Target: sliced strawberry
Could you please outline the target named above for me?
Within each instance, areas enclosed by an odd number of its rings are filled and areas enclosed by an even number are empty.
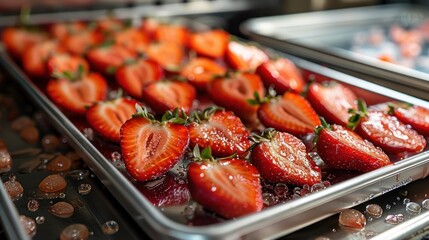
[[[258,66],[263,63],[269,61],[268,55],[263,51],[255,46],[249,45],[234,41],[229,42],[225,56],[227,61],[231,67],[240,71],[255,71]]]
[[[309,87],[307,95],[307,98],[318,114],[324,117],[328,123],[334,123],[339,125],[347,126],[350,116],[349,109],[357,109],[357,98],[355,94],[348,88],[342,84],[335,82],[328,82],[323,84],[317,83],[312,83]]]
[[[161,65],[165,69],[169,70],[170,69],[177,69],[182,62],[184,61],[185,57],[185,53],[184,48],[180,45],[174,43],[166,42],[159,42],[150,44],[147,50],[148,58],[153,60]]]
[[[415,130],[421,134],[425,136],[429,136],[429,109],[420,106],[405,104],[393,104],[393,114],[402,122],[411,126]]]
[[[68,78],[65,76],[61,78],[48,80],[47,89],[47,94],[56,104],[65,110],[77,114],[83,114],[86,112],[86,108],[96,102],[104,100],[107,93],[107,82],[102,76],[96,73],[88,73],[90,74],[74,78]]]
[[[198,89],[206,89],[207,85],[218,75],[225,75],[226,71],[226,68],[207,58],[194,58],[187,63],[182,69],[180,75],[188,79],[190,83],[194,85]]]
[[[144,34],[151,40],[155,40],[155,34],[156,30],[161,24],[157,19],[151,18],[147,18],[142,21],[142,22],[139,30]]]
[[[162,78],[163,76],[163,71],[159,64],[155,62],[142,59],[139,59],[134,62],[121,66],[116,72],[116,80],[119,85],[129,94],[133,97],[138,99],[142,99],[144,85],[145,86]]]
[[[401,122],[395,117],[383,112],[369,111],[366,110],[366,106],[363,102],[359,101],[359,111],[355,111],[350,119],[349,127],[356,128],[356,132],[362,137],[372,142],[376,146],[381,147],[387,154],[400,154],[406,152],[415,153],[423,151],[426,145],[426,141],[424,137],[411,128]]]
[[[138,102],[134,100],[122,97],[114,100],[108,101],[98,102],[93,105],[87,110],[86,114],[86,118],[88,122],[95,131],[103,137],[108,140],[115,142],[119,142],[120,138],[120,129],[122,125],[126,120],[130,119],[135,112],[135,106]]]
[[[98,31],[106,35],[108,35],[111,33],[123,30],[126,26],[127,23],[124,21],[117,18],[111,17],[105,17],[105,18],[97,20],[96,25],[97,23],[97,31]]]
[[[69,52],[76,55],[83,55],[87,53],[92,47],[100,43],[103,39],[102,35],[100,33],[90,30],[83,30],[71,35],[70,35],[63,39],[62,44],[66,49]]]
[[[145,53],[149,43],[149,40],[147,36],[138,30],[133,28],[128,28],[123,30],[119,31],[114,34],[114,39],[115,43],[124,47],[130,51],[132,52],[139,53]]]
[[[116,71],[119,67],[125,64],[125,62],[133,59],[136,57],[136,53],[131,52],[124,47],[116,44],[106,44],[94,49],[90,50],[87,55],[88,60],[93,68],[97,71],[107,75],[109,75]]]
[[[298,93],[302,92],[304,87],[304,81],[302,76],[300,72],[293,62],[287,59],[283,58],[278,58],[280,59],[273,60],[263,63],[256,68],[256,73],[260,75],[263,81],[266,88],[273,87],[278,93],[282,94],[287,91],[291,90]]]
[[[28,74],[32,77],[39,77],[39,78],[48,76],[47,66],[47,62],[50,57],[63,51],[58,42],[54,41],[46,41],[41,43],[36,44],[25,50],[22,57],[22,64],[25,71]]]
[[[189,130],[183,125],[174,123],[169,120],[165,122],[158,122],[144,110],[140,110],[138,114],[124,123],[121,128],[120,144],[126,168],[132,177],[139,181],[147,181],[161,176],[170,170],[177,162],[181,160],[188,146],[189,140]]]
[[[248,100],[253,98],[255,93],[262,97],[264,96],[264,89],[263,84],[258,75],[249,73],[240,73],[238,74],[234,74],[228,77],[216,79],[209,84],[207,91],[212,100],[218,105],[232,111],[245,121],[249,121],[253,119],[257,118],[256,114],[258,107],[249,103]]]
[[[304,144],[301,140],[290,134],[283,132],[278,132],[270,128],[265,130],[262,136],[253,135],[252,139],[258,144],[253,149],[250,156],[251,161],[258,170],[263,178],[271,182],[282,182],[301,186],[306,184],[311,186],[317,183],[321,182],[321,170],[308,155]]]
[[[74,22],[69,22],[55,23],[51,25],[50,24],[49,31],[50,33],[55,39],[62,40],[71,35],[73,35],[77,33],[86,29],[86,24],[82,22],[76,21],[72,21]]]
[[[218,29],[202,32],[193,33],[190,37],[190,48],[200,55],[212,58],[221,58],[224,56],[229,40],[229,34],[225,31]]]
[[[142,97],[144,102],[154,109],[156,113],[161,114],[168,110],[172,110],[178,108],[184,110],[187,114],[191,108],[196,97],[196,92],[195,88],[191,85],[185,82],[171,81],[165,80],[167,81],[157,81],[150,84],[143,88],[143,92]]]
[[[233,158],[219,160],[209,159],[203,159],[199,162],[193,162],[189,164],[187,177],[190,192],[193,199],[207,209],[216,213],[225,218],[234,218],[260,211],[263,207],[262,192],[259,176],[257,169],[245,160]]]
[[[181,46],[183,46],[187,45],[189,36],[189,32],[187,28],[186,27],[181,25],[165,24],[161,24],[156,27],[155,32],[155,40],[159,42],[167,42],[177,44]]]
[[[197,145],[203,148],[211,147],[214,156],[221,157],[231,156],[233,154],[237,154],[240,156],[244,154],[250,146],[250,142],[247,138],[251,135],[239,118],[230,111],[225,111],[214,108],[209,108],[203,111],[193,112],[191,116],[193,122],[188,126],[190,133],[190,146],[193,147]]]
[[[365,172],[371,171],[391,164],[389,158],[381,149],[376,147],[370,142],[361,138],[359,135],[354,132],[339,125],[328,126],[326,122],[324,127],[320,126],[316,130],[318,134],[316,146],[317,152],[326,164],[332,168],[346,170],[353,170]]]
[[[53,55],[48,59],[47,64],[48,75],[51,76],[57,74],[59,74],[65,72],[77,72],[79,69],[79,67],[82,67],[85,74],[88,73],[89,69],[89,65],[87,61],[83,58],[79,56],[76,56],[65,53],[61,53]]]
[[[297,136],[303,135],[314,132],[315,127],[321,124],[318,116],[307,100],[298,94],[290,92],[286,92],[283,96],[272,99],[267,102],[261,104],[258,110],[258,117],[263,124],[267,127],[274,128],[278,130],[290,133]]]
[[[24,28],[11,27],[5,29],[2,33],[2,41],[8,53],[12,55],[15,59],[20,59],[25,50],[30,47],[36,44],[41,43],[47,40],[48,36],[43,32],[38,31],[34,31]]]

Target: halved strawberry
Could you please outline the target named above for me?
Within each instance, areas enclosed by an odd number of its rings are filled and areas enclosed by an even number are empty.
[[[2,33],[2,41],[6,49],[11,56],[17,59],[20,59],[25,50],[30,47],[36,44],[41,43],[47,40],[48,38],[47,34],[43,32],[39,31],[34,31],[27,28],[10,27],[5,29]]]
[[[142,21],[139,29],[142,33],[149,37],[150,40],[155,40],[155,32],[159,25],[161,25],[160,21],[154,18],[147,18]]]
[[[185,57],[185,51],[183,46],[174,43],[166,42],[156,42],[158,43],[153,43],[148,46],[147,52],[148,58],[153,60],[161,65],[163,68],[168,70],[173,69],[177,69],[182,62],[184,61]]]
[[[251,135],[239,118],[235,116],[233,112],[211,107],[206,109],[203,111],[196,111],[191,114],[191,122],[188,127],[190,132],[190,146],[193,147],[197,145],[204,148],[211,147],[214,156],[221,157],[231,156],[233,154],[237,154],[240,156],[244,154],[250,146],[250,142],[247,138]]]
[[[370,142],[364,139],[354,132],[339,125],[333,125],[329,126],[325,121],[322,126],[317,127],[316,132],[317,135],[316,140],[316,146],[317,152],[326,164],[332,168],[346,170],[353,170],[365,172],[371,171],[391,164],[389,158],[381,149],[376,147]]]
[[[218,105],[232,111],[247,122],[257,118],[256,112],[259,106],[251,105],[248,100],[253,98],[255,93],[262,97],[264,96],[264,89],[263,84],[258,75],[249,73],[239,73],[237,74],[232,74],[223,78],[217,78],[209,84],[207,91],[212,100]]]
[[[406,152],[415,153],[423,151],[426,145],[426,141],[424,137],[411,128],[401,122],[395,117],[383,112],[371,111],[367,111],[365,103],[359,100],[358,104],[359,110],[352,110],[353,116],[350,118],[349,127],[355,129],[360,136],[370,141],[375,145],[379,147],[389,154],[398,154]]]
[[[114,39],[115,43],[124,47],[128,49],[129,51],[137,53],[145,53],[149,43],[149,40],[147,36],[138,30],[134,28],[128,28],[114,33]]]
[[[221,58],[224,56],[229,40],[229,34],[221,29],[216,29],[203,32],[199,32],[191,34],[190,39],[190,48],[200,55],[212,58]]]
[[[161,176],[170,170],[175,164],[181,160],[189,144],[189,131],[184,125],[176,123],[178,114],[171,119],[167,118],[163,122],[156,121],[152,115],[148,114],[146,109],[139,108],[138,113],[124,123],[121,128],[120,144],[126,168],[132,177],[139,181],[147,181]]]
[[[52,55],[49,59],[48,58],[47,65],[48,75],[51,76],[56,74],[60,74],[64,72],[77,72],[79,69],[79,67],[82,67],[84,72],[82,73],[86,74],[89,70],[89,65],[87,61],[83,58],[79,56],[76,56],[65,53],[60,53]]]
[[[161,24],[156,27],[155,32],[155,40],[159,42],[167,42],[177,44],[181,46],[183,46],[187,45],[189,36],[189,32],[188,30],[185,26],[173,24]]]
[[[102,76],[97,73],[90,73],[86,75],[75,75],[63,74],[66,75],[56,79],[50,79],[47,85],[47,94],[56,104],[65,110],[77,114],[84,114],[89,106],[98,101],[101,101],[105,99],[107,92],[107,82]]]
[[[63,51],[58,42],[50,40],[40,43],[36,44],[26,49],[23,54],[22,58],[22,62],[23,68],[27,74],[33,77],[37,77],[39,78],[48,76],[47,66],[47,62],[50,57]]]
[[[98,31],[104,34],[104,35],[108,35],[114,32],[123,30],[126,26],[127,24],[128,23],[123,20],[113,17],[109,16],[98,20],[96,22],[97,27],[97,31]]]
[[[135,59],[136,54],[130,51],[124,47],[120,45],[107,43],[107,44],[98,47],[90,50],[87,55],[88,60],[93,68],[95,70],[103,74],[109,75],[115,72],[120,66],[124,65],[126,61]]]
[[[347,126],[350,116],[349,109],[357,109],[357,96],[347,87],[340,83],[331,81],[332,82],[318,83],[314,83],[310,84],[307,94],[307,98],[318,114],[324,117],[328,123],[333,123],[344,126]]]
[[[172,81],[167,80],[163,81],[157,81],[150,84],[143,88],[143,92],[142,97],[143,101],[149,105],[156,113],[161,114],[168,110],[172,110],[176,108],[182,109],[185,113],[189,113],[189,109],[190,110],[196,97],[196,91],[194,87],[188,83],[184,82]]]
[[[203,58],[199,57],[200,58],[194,58],[189,61],[182,69],[180,73],[182,76],[189,80],[190,83],[194,85],[198,89],[206,89],[207,85],[218,75],[225,75],[226,71],[226,68],[207,58]]]
[[[256,73],[260,75],[263,81],[266,88],[273,87],[275,91],[281,94],[287,91],[291,90],[298,93],[302,92],[305,84],[302,76],[300,72],[293,62],[285,58],[278,58],[280,59],[273,60],[263,63],[256,68]]]
[[[158,63],[144,59],[140,59],[133,62],[124,65],[119,68],[116,72],[116,80],[119,85],[129,94],[133,97],[138,99],[142,99],[143,92],[143,88],[147,85],[158,80],[162,78],[164,74],[162,69]]]
[[[229,41],[225,56],[226,60],[231,67],[237,70],[242,71],[251,71],[251,72],[255,71],[258,66],[263,63],[269,61],[268,55],[263,51],[255,46],[245,44],[240,42],[234,41]]]
[[[272,128],[268,128],[263,132],[262,136],[254,135],[253,134],[252,139],[255,143],[255,145],[251,152],[250,159],[252,163],[258,170],[262,177],[267,180],[274,183],[278,182],[282,182],[301,186],[307,184],[311,186],[322,181],[321,180],[322,175],[320,169],[308,155],[305,145],[301,140],[290,134],[283,132],[278,132]]]
[[[303,135],[314,132],[315,127],[321,124],[318,116],[310,104],[305,98],[298,94],[290,92],[286,92],[284,95],[263,101],[258,108],[258,117],[263,124],[267,127],[274,128],[280,131],[287,132],[297,136]]]
[[[400,104],[395,102],[392,106],[393,115],[397,117],[400,121],[411,126],[415,130],[421,134],[425,136],[429,136],[429,109],[420,106],[407,104],[406,103]]]
[[[76,55],[83,55],[87,53],[93,46],[97,45],[103,40],[103,36],[99,33],[95,31],[87,29],[86,29],[73,34],[66,37],[62,40],[62,44],[68,52],[69,52]]]
[[[234,218],[260,211],[263,207],[262,192],[259,176],[257,169],[245,160],[237,158],[229,158],[220,160],[216,160],[212,157],[208,157],[203,151],[199,161],[190,163],[187,174],[189,190],[193,199],[204,207],[212,211],[225,218]]]
[[[95,131],[103,137],[108,140],[115,142],[119,142],[120,138],[120,129],[123,123],[132,117],[135,112],[135,106],[138,102],[132,99],[122,97],[112,100],[98,102],[89,107],[86,113],[86,118],[88,122]]]
[[[77,21],[72,21],[74,22],[69,22],[53,23],[53,24],[49,26],[49,31],[50,33],[55,39],[62,40],[69,36],[77,33],[84,30],[87,27],[85,23]]]

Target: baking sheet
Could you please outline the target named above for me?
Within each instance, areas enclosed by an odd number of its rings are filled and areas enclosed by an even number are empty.
[[[358,176],[315,193],[268,208],[258,213],[206,226],[191,226],[184,224],[183,206],[168,208],[155,208],[128,179],[81,132],[67,117],[52,104],[9,57],[5,52],[0,51],[1,62],[35,102],[48,116],[61,133],[67,136],[70,142],[80,153],[94,172],[128,212],[132,215],[137,224],[153,238],[169,238],[188,239],[192,238],[219,239],[233,239],[243,237],[258,239],[260,238],[281,236],[294,231],[336,213],[342,209],[354,206],[387,192],[416,180],[426,177],[429,171],[429,152],[427,151],[378,170]],[[429,104],[425,101],[385,88],[361,80],[288,55],[284,55],[295,62],[306,74],[315,74],[316,78],[322,77],[331,79],[335,79],[351,86],[370,102],[375,103],[380,100],[385,101],[393,99],[398,99],[429,108]],[[81,15],[76,15],[74,19],[80,19]],[[91,15],[84,15],[83,19]]]

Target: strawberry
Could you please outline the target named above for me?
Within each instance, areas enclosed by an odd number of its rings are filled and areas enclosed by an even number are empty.
[[[73,34],[72,34],[66,37],[62,40],[62,44],[68,52],[77,55],[83,55],[87,53],[93,46],[97,45],[103,40],[103,36],[99,33],[92,30],[86,29]]]
[[[44,41],[46,42],[39,43],[32,46],[25,50],[22,57],[22,64],[24,69],[26,73],[32,77],[37,77],[39,78],[48,76],[47,66],[47,62],[50,57],[54,55],[63,51],[59,45],[57,41]]]
[[[278,58],[280,59],[272,60],[268,61],[258,66],[255,72],[260,75],[263,81],[266,88],[273,87],[275,91],[281,94],[287,91],[291,90],[298,93],[302,92],[304,87],[304,81],[302,75],[293,62],[285,58]]]
[[[128,22],[112,17],[109,16],[98,20],[96,22],[97,27],[97,31],[103,34],[108,35],[115,32],[120,31],[127,27]]]
[[[267,128],[260,136],[253,134],[251,138],[255,143],[250,156],[251,163],[256,167],[263,178],[271,182],[282,182],[301,186],[307,184],[311,186],[317,183],[321,182],[321,170],[308,155],[304,144],[301,140],[290,134],[283,132],[279,132],[271,128]]]
[[[196,97],[196,91],[194,87],[186,82],[182,82],[165,80],[166,81],[157,81],[150,84],[143,88],[143,92],[142,97],[144,102],[146,103],[152,108],[159,114],[160,114],[168,110],[172,110],[176,108],[182,109],[187,114],[191,108]]]
[[[297,136],[313,133],[316,126],[320,125],[320,121],[316,113],[307,100],[297,93],[287,92],[284,95],[275,97],[269,97],[260,101],[257,98],[257,102],[261,102],[257,112],[259,120],[267,127],[274,128],[278,130],[290,133]]]
[[[135,112],[135,106],[137,103],[137,101],[127,98],[121,97],[113,100],[98,102],[94,104],[87,110],[86,115],[86,119],[93,129],[103,137],[108,140],[115,142],[119,142],[120,138],[120,129],[122,125],[126,120],[130,119]]]
[[[411,126],[415,130],[421,134],[425,136],[429,136],[429,109],[419,106],[403,103],[401,104],[392,104],[391,112],[402,122]]]
[[[47,61],[47,65],[48,75],[51,76],[56,74],[60,74],[64,72],[74,72],[78,71],[79,67],[80,66],[84,67],[83,68],[84,73],[87,73],[89,70],[89,65],[85,59],[81,57],[72,55],[65,53],[60,53],[58,54],[52,55]]]
[[[178,110],[174,114],[167,112],[164,116],[161,122],[155,120],[153,116],[149,114],[145,108],[142,108],[137,105],[137,114],[123,124],[120,130],[120,145],[126,168],[132,177],[139,181],[145,181],[157,178],[163,175],[171,169],[177,162],[181,160],[184,155],[189,143],[189,131],[184,125],[174,122],[179,122],[184,123],[186,120],[178,118]]]
[[[370,142],[361,138],[359,135],[352,131],[339,125],[329,125],[323,120],[323,125],[317,127],[315,131],[317,136],[315,139],[317,152],[324,162],[332,168],[346,170],[353,170],[365,172],[371,171],[387,165],[391,165],[389,158],[381,149],[376,147]]]
[[[124,47],[130,51],[133,52],[137,53],[141,53],[145,52],[148,46],[149,42],[149,41],[148,37],[141,32],[136,29],[132,28],[128,28],[114,33],[114,39],[115,43]]]
[[[55,39],[62,40],[69,36],[77,33],[84,30],[87,27],[85,23],[77,21],[72,21],[74,22],[67,22],[55,23],[49,26],[49,31],[50,33]]]
[[[233,68],[240,71],[255,71],[258,66],[263,63],[269,61],[268,55],[263,51],[255,46],[249,45],[240,42],[232,41],[228,43],[227,49],[225,55],[226,60],[230,65]]]
[[[47,85],[47,94],[56,104],[65,110],[77,114],[84,114],[87,107],[98,101],[104,100],[107,93],[107,82],[102,76],[97,73],[90,73],[84,76],[82,66],[77,73],[72,74],[67,72],[57,76],[57,79],[50,79]]]
[[[151,40],[155,40],[155,33],[157,28],[161,25],[160,21],[154,18],[147,18],[143,20],[139,29],[142,33],[146,35]]]
[[[185,52],[184,48],[180,45],[174,43],[166,42],[156,42],[158,43],[153,43],[148,46],[147,52],[148,58],[153,60],[161,65],[163,68],[168,70],[173,69],[177,69],[182,62],[185,58]]]
[[[264,96],[264,88],[261,80],[258,75],[249,73],[239,73],[237,74],[232,74],[223,78],[217,78],[209,84],[207,91],[212,100],[218,105],[232,111],[245,121],[249,121],[257,118],[256,114],[258,107],[250,104],[248,100],[253,98],[253,97],[256,92],[259,96]]]
[[[250,146],[250,142],[247,138],[250,136],[249,132],[238,117],[234,115],[234,113],[230,111],[225,111],[211,106],[203,111],[198,110],[193,112],[190,118],[191,122],[188,127],[190,132],[190,146],[193,147],[197,145],[204,148],[211,147],[214,156],[223,157],[229,156],[233,154],[244,155]]]
[[[20,59],[25,50],[30,47],[36,44],[41,43],[47,40],[48,36],[43,32],[31,30],[27,28],[10,27],[5,29],[2,33],[2,41],[6,50],[7,50],[9,54],[16,59]]]
[[[213,29],[215,30],[211,30],[203,32],[199,32],[191,34],[190,39],[189,47],[197,53],[197,54],[211,58],[221,58],[224,56],[229,40],[229,34],[223,30],[217,29]]]
[[[87,55],[88,60],[93,68],[97,71],[107,75],[114,73],[120,66],[124,65],[126,61],[130,61],[136,57],[135,53],[131,52],[124,47],[119,45],[110,43],[106,43],[96,48],[90,50]]]
[[[260,211],[263,207],[262,192],[259,176],[257,169],[245,160],[237,158],[214,159],[210,155],[209,151],[203,150],[200,156],[195,156],[199,161],[190,163],[187,174],[189,190],[193,199],[207,209],[225,218],[234,218]]]
[[[362,101],[358,101],[358,110],[351,110],[352,115],[348,126],[350,128],[355,129],[358,134],[365,139],[371,141],[374,145],[379,147],[389,154],[400,154],[406,152],[416,153],[423,151],[426,145],[426,141],[424,137],[420,135],[414,130],[401,122],[395,117],[383,112],[371,111],[367,111],[366,104]]]
[[[163,71],[159,64],[155,62],[143,59],[139,59],[135,61],[122,66],[117,70],[115,75],[117,83],[129,94],[133,97],[138,99],[142,99],[144,85],[145,86],[162,78],[163,76]]]
[[[307,94],[307,99],[315,109],[317,113],[325,118],[329,123],[333,123],[344,126],[347,126],[348,122],[350,116],[349,109],[357,109],[357,98],[355,94],[348,88],[342,84],[332,81],[321,84],[319,83],[312,83],[309,87]]]
[[[156,27],[154,35],[155,36],[155,40],[159,42],[167,42],[177,44],[181,46],[187,45],[188,41],[189,33],[188,29],[184,26],[180,25],[166,24],[160,24]]]
[[[216,75],[225,75],[226,71],[225,67],[222,66],[211,60],[212,59],[198,57],[200,58],[195,58],[189,61],[181,70],[180,75],[188,79],[190,83],[194,85],[198,89],[206,89],[208,83],[212,81]]]

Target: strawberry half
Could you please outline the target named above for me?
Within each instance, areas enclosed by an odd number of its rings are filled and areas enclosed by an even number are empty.
[[[207,58],[203,58],[199,57],[200,58],[195,58],[189,61],[182,69],[180,75],[188,79],[190,83],[194,85],[198,89],[206,89],[208,84],[216,77],[214,76],[223,75],[226,73],[226,68]]]
[[[159,64],[155,62],[147,60],[141,59],[126,64],[122,66],[117,70],[115,75],[117,83],[129,94],[133,97],[138,99],[142,99],[143,92],[143,88],[147,85],[156,81],[162,78],[164,74],[162,69]]]
[[[2,33],[2,41],[4,45],[6,50],[15,58],[20,59],[25,50],[30,47],[36,44],[41,43],[47,40],[48,36],[43,32],[30,30],[31,29],[23,28],[11,27],[5,29]]]
[[[255,71],[258,66],[263,63],[269,61],[268,55],[263,51],[255,46],[249,45],[240,42],[230,41],[228,45],[225,56],[226,60],[232,68],[241,71],[251,71],[251,72]]]
[[[182,62],[184,61],[185,57],[185,51],[183,46],[174,43],[166,42],[156,42],[158,43],[153,43],[148,46],[147,52],[148,58],[153,60],[161,65],[163,68],[168,70],[173,69],[177,69]]]
[[[335,125],[329,126],[325,121],[323,125],[316,128],[316,135],[317,133],[316,142],[317,140],[316,146],[317,152],[324,162],[332,168],[346,170],[353,170],[365,172],[371,171],[391,164],[389,158],[381,149],[376,147],[370,142],[361,138],[359,135],[354,132],[339,125]]]
[[[147,181],[161,176],[169,171],[175,164],[181,160],[189,144],[189,131],[185,126],[174,122],[178,121],[178,114],[171,114],[171,112],[167,114],[175,118],[163,117],[164,121],[156,121],[152,115],[148,114],[147,110],[140,107],[134,116],[123,124],[120,131],[120,144],[126,168],[132,177],[139,181]]]
[[[264,89],[263,84],[258,75],[249,73],[239,73],[221,78],[217,78],[209,84],[207,91],[212,100],[218,105],[232,111],[245,121],[250,121],[257,118],[256,114],[258,107],[250,104],[248,100],[253,98],[254,94],[256,93],[260,96],[264,97]]]
[[[72,21],[74,22],[69,22],[55,23],[49,26],[49,31],[50,33],[55,39],[62,40],[69,36],[85,30],[87,26],[86,25],[85,23],[76,21]]]
[[[143,88],[143,92],[142,97],[143,101],[149,105],[156,113],[161,114],[168,110],[172,110],[176,108],[182,109],[185,113],[189,113],[190,110],[196,97],[196,91],[194,87],[186,82],[182,82],[165,80],[166,81],[157,81],[150,84]]]
[[[333,82],[319,83],[314,83],[310,84],[307,94],[307,98],[318,114],[324,117],[327,122],[336,124],[344,126],[347,126],[350,116],[349,109],[357,109],[357,97],[350,89],[343,85],[339,83],[331,81]]]
[[[197,110],[191,114],[191,122],[188,127],[190,132],[190,146],[193,147],[197,145],[205,148],[210,147],[213,152],[213,156],[222,157],[230,156],[234,154],[238,154],[238,156],[245,154],[250,145],[248,138],[250,134],[239,118],[230,111],[226,111],[212,107],[201,111]]]
[[[128,28],[121,31],[116,32],[114,35],[114,39],[115,43],[124,47],[130,51],[136,53],[145,53],[149,43],[149,40],[147,36],[138,30],[133,28]]]
[[[348,127],[355,129],[357,133],[365,139],[369,140],[375,145],[379,147],[389,154],[398,154],[406,152],[416,153],[423,151],[426,145],[426,141],[424,137],[411,128],[401,122],[395,117],[383,112],[371,111],[367,111],[365,103],[359,100],[358,104],[359,110],[352,110],[353,115],[351,117]]]
[[[287,59],[283,58],[278,58],[280,59],[273,60],[263,63],[256,68],[256,73],[260,75],[263,81],[266,88],[273,87],[275,91],[281,94],[287,91],[291,90],[298,93],[302,92],[304,87],[304,81],[302,75],[293,62]]]
[[[86,114],[86,118],[88,122],[95,131],[103,137],[108,140],[115,142],[120,142],[120,129],[122,125],[126,120],[130,119],[135,112],[135,106],[137,103],[137,101],[130,99],[121,97],[113,100],[108,101],[98,102],[94,104],[87,110]]]
[[[73,54],[76,55],[83,55],[87,53],[91,48],[97,45],[103,40],[103,36],[99,33],[92,30],[86,29],[73,34],[72,34],[66,37],[62,40],[62,44],[68,52]]]
[[[66,72],[61,76],[56,76],[60,78],[48,80],[47,89],[47,94],[56,104],[65,110],[77,114],[84,114],[89,106],[98,101],[103,101],[107,93],[107,82],[102,76],[97,73],[90,73],[86,75],[82,75],[82,73],[76,74],[71,74]]]
[[[279,131],[287,132],[297,136],[313,133],[316,126],[320,125],[321,123],[318,116],[310,104],[305,98],[298,94],[290,92],[286,92],[284,95],[262,101],[258,109],[258,119],[267,127],[276,129]]]
[[[88,60],[93,68],[97,71],[107,75],[111,74],[117,70],[121,66],[125,64],[125,62],[134,59],[137,55],[124,47],[120,45],[107,43],[107,44],[100,46],[89,51],[87,55]]]
[[[304,144],[301,140],[290,134],[283,132],[278,132],[272,128],[268,128],[263,132],[262,136],[254,135],[253,134],[252,139],[255,143],[255,145],[251,152],[250,159],[253,165],[256,167],[263,178],[271,182],[282,182],[301,186],[307,184],[311,186],[317,183],[321,182],[321,170],[308,155]]]
[[[51,76],[56,74],[60,74],[64,72],[70,72],[70,73],[79,71],[79,70],[80,65],[83,69],[84,74],[88,73],[89,69],[89,65],[87,61],[83,58],[79,56],[75,56],[65,53],[60,53],[52,55],[49,59],[48,58],[47,65],[48,75]]]
[[[47,62],[50,57],[63,51],[59,44],[55,41],[46,41],[41,43],[36,44],[26,49],[22,57],[22,62],[23,68],[27,74],[28,74],[32,77],[36,77],[40,78],[48,76],[47,66]]]
[[[203,149],[199,161],[190,163],[187,174],[189,190],[193,199],[207,209],[216,213],[225,218],[234,218],[260,211],[263,207],[262,192],[259,176],[257,169],[245,160],[234,158],[221,159],[216,160],[204,153]]]
[[[425,136],[429,136],[429,109],[419,106],[407,104],[393,104],[392,109],[394,117],[395,116],[402,122],[411,126],[415,130],[421,134]]]
[[[199,32],[191,34],[190,39],[190,48],[200,55],[212,58],[221,58],[224,56],[229,40],[229,34],[225,31],[218,29],[214,29],[216,30],[211,30],[203,32]]]
[[[155,40],[159,42],[167,42],[177,44],[181,46],[183,46],[187,45],[188,41],[189,35],[188,29],[184,26],[180,25],[168,24],[159,24],[156,28],[154,34]]]

